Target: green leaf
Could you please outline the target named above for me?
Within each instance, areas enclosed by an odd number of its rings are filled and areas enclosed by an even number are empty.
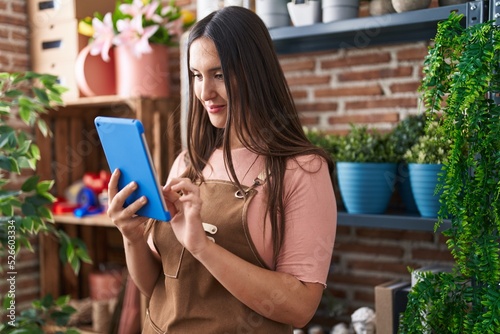
[[[54,182],[53,180],[44,180],[46,181],[41,181],[37,184],[36,189],[37,193],[42,194],[47,192],[53,188]]]
[[[36,190],[38,185],[39,177],[38,175],[35,175],[30,177],[23,183],[21,188],[23,192],[30,192]]]

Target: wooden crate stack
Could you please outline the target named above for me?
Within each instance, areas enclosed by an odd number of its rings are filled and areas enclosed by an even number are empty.
[[[65,101],[78,99],[81,95],[76,82],[75,69],[75,62],[79,52],[88,44],[88,38],[78,33],[78,21],[88,16],[92,17],[95,12],[106,13],[114,10],[115,0],[28,0],[29,25],[31,32],[31,50],[32,70],[36,72],[51,74],[58,76],[60,83],[69,89],[63,96]]]

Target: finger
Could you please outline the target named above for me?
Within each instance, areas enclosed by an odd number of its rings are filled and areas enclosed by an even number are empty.
[[[114,197],[118,191],[118,183],[120,176],[120,171],[119,169],[115,169],[112,174],[109,181],[108,186],[108,205]]]
[[[120,209],[123,207],[126,200],[137,188],[137,183],[133,181],[128,184],[121,190],[117,193],[115,195],[111,201],[109,203],[109,208],[113,210]]]
[[[138,199],[129,205],[124,209],[122,211],[120,215],[125,218],[129,218],[136,215],[136,212],[144,206],[147,202],[147,197],[143,196]]]

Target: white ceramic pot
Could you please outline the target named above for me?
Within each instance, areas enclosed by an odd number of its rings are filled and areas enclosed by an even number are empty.
[[[272,28],[290,25],[290,18],[287,7],[287,0],[256,0],[256,12],[263,21],[268,28]]]
[[[394,8],[398,13],[415,10],[423,9],[428,8],[431,2],[431,0],[392,0],[392,4]]]
[[[322,19],[324,23],[340,20],[358,17],[359,7],[359,0],[322,0]]]
[[[294,26],[299,26],[310,25],[316,23],[321,22],[322,19],[321,14],[321,0],[307,0],[303,3],[298,4],[294,1],[287,3],[288,11],[290,15],[291,20]]]

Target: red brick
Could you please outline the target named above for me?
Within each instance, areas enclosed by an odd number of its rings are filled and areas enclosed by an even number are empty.
[[[387,63],[391,60],[391,56],[389,52],[385,52],[381,53],[371,53],[359,55],[355,55],[349,54],[348,56],[337,59],[329,60],[325,60],[321,62],[321,69],[340,69],[351,66],[362,65],[367,65],[374,64],[379,65],[383,63]]]
[[[397,274],[408,275],[409,274],[408,270],[408,266],[415,266],[415,264],[409,264],[401,262],[391,262],[383,261],[379,260],[375,261],[373,259],[364,261],[360,260],[351,260],[348,265],[349,270],[360,270],[374,272],[381,272],[386,274],[391,273]]]
[[[402,257],[404,253],[404,250],[402,246],[375,245],[364,244],[352,242],[336,242],[334,249],[334,251],[346,253],[355,253],[370,254],[385,255],[398,258]]]
[[[304,126],[312,125],[316,125],[319,121],[319,117],[315,116],[304,116],[302,113],[300,116],[301,124]]]
[[[346,284],[346,285],[374,287],[385,282],[391,278],[385,277],[376,277],[357,275],[355,276],[351,274],[344,274],[336,273],[332,275],[333,286],[343,285]]]
[[[396,83],[390,85],[390,91],[394,93],[408,92],[413,93],[417,92],[418,89],[421,83],[420,81],[415,81],[417,82]]]
[[[294,89],[296,90],[292,90],[292,96],[294,100],[302,99],[307,97],[308,94],[307,91],[299,89]]]
[[[338,76],[339,81],[343,82],[346,81],[363,81],[379,79],[386,78],[397,78],[410,77],[413,72],[413,68],[408,66],[399,66],[396,68],[385,68],[373,70],[359,71],[349,71],[341,73]]]
[[[433,248],[413,248],[411,251],[413,261],[414,260],[422,260],[443,261],[447,261],[451,262],[454,260],[451,254],[448,250],[441,250]]]
[[[283,62],[282,61],[281,66],[284,72],[302,71],[306,70],[311,71],[315,68],[315,63],[314,59],[306,59],[304,60],[300,60],[289,62]]]
[[[318,102],[314,103],[296,103],[297,110],[300,112],[309,111],[333,111],[337,110],[338,106],[338,104],[334,102]]]
[[[397,60],[402,61],[417,61],[422,62],[426,55],[427,55],[428,51],[427,45],[424,45],[426,46],[399,50],[396,54],[397,58]]]
[[[364,109],[387,108],[415,108],[418,106],[418,102],[417,97],[413,98],[409,97],[395,98],[388,97],[383,99],[375,99],[352,101],[346,102],[346,109],[349,110]]]
[[[314,92],[314,97],[334,97],[357,96],[366,96],[383,95],[382,88],[378,85],[366,85],[368,86],[358,87],[355,86],[338,88],[323,89],[319,89]]]
[[[299,85],[316,85],[325,84],[330,82],[331,78],[329,75],[304,75],[306,76],[287,77],[287,81],[290,86]]]
[[[430,232],[412,231],[387,230],[385,229],[376,229],[358,228],[356,231],[356,235],[361,238],[378,239],[382,239],[400,241],[422,241],[432,243],[435,237],[434,233]]]
[[[328,122],[330,124],[340,124],[361,123],[369,124],[374,123],[389,122],[396,123],[399,119],[399,114],[395,113],[374,113],[370,114],[363,114],[349,115],[333,116],[329,117]]]

